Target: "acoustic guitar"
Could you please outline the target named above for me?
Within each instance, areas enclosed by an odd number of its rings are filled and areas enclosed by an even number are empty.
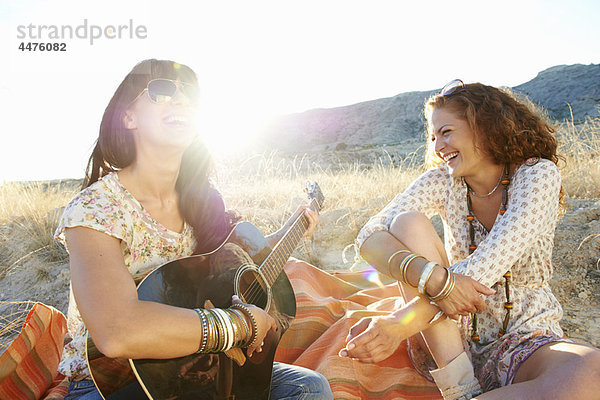
[[[277,330],[268,334],[260,353],[255,352],[251,357],[247,357],[245,350],[236,349],[214,354],[195,354],[173,359],[112,359],[105,356],[97,349],[89,335],[87,342],[87,355],[89,368],[95,384],[104,398],[148,398],[157,400],[170,399],[268,399],[275,351],[280,338],[292,322],[296,311],[295,295],[283,267],[307,230],[309,223],[308,218],[303,213],[294,222],[279,242],[271,249],[262,233],[249,222],[237,223],[224,242],[215,250],[209,253],[182,258],[162,265],[146,276],[137,287],[138,299],[186,308],[228,308],[231,304],[231,298],[234,293],[244,302],[254,304],[266,310],[276,320]],[[324,198],[317,183],[308,183],[306,189],[312,210],[320,210]]]

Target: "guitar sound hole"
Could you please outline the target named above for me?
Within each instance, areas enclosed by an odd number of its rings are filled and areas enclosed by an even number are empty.
[[[253,304],[261,308],[265,309],[268,303],[268,296],[265,288],[266,286],[259,275],[254,270],[246,270],[242,275],[239,282],[240,286],[240,291],[239,295],[244,302]]]

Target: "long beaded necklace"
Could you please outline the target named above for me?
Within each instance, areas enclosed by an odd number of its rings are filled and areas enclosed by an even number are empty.
[[[510,183],[509,174],[509,165],[505,165],[500,178],[494,189],[486,195],[476,195],[467,183],[467,203],[468,211],[467,220],[469,223],[469,235],[470,241],[469,250],[469,254],[473,253],[477,247],[475,240],[474,216],[472,208],[472,203],[469,192],[477,197],[488,197],[498,188],[499,184],[503,184],[502,201],[499,212],[500,216],[506,212],[508,200],[508,187]],[[499,338],[506,333],[510,316],[510,311],[513,307],[513,304],[510,300],[509,282],[511,278],[511,272],[507,271],[503,276],[505,279],[505,288],[506,300],[504,307],[506,310],[506,314],[503,322],[503,326],[498,335]],[[477,332],[477,314],[473,314],[472,332],[471,339],[475,342],[481,345],[486,345],[490,343],[480,343],[480,338]]]

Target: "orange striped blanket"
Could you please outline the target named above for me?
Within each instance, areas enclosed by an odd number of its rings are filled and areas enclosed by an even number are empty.
[[[67,392],[67,381],[57,370],[62,352],[64,338],[66,331],[66,320],[63,314],[54,308],[40,303],[35,303],[27,315],[22,330],[0,357],[0,399],[22,400],[47,399],[62,399]]]
[[[297,300],[297,312],[295,320],[283,336],[276,354],[276,361],[289,363],[309,368],[321,373],[328,379],[335,399],[442,399],[435,384],[422,377],[413,367],[408,354],[405,341],[394,355],[383,361],[375,364],[367,364],[337,356],[339,350],[345,346],[345,339],[351,326],[359,320],[361,316],[374,311],[390,311],[403,303],[397,284],[391,283],[379,286],[362,277],[360,272],[325,272],[301,261],[291,260],[286,265],[285,270],[292,284]]]

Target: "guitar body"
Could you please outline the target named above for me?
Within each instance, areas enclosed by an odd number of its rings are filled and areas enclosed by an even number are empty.
[[[225,353],[207,354],[196,354],[168,360],[152,359],[130,360],[132,369],[147,395],[152,399],[268,399],[275,351],[280,338],[293,320],[296,310],[295,297],[290,283],[285,273],[279,273],[272,284],[267,284],[255,266],[262,264],[272,251],[262,233],[253,225],[246,221],[236,225],[224,243],[216,250],[207,254],[191,256],[170,262],[156,269],[142,280],[138,286],[138,299],[185,308],[206,308],[211,303],[217,308],[229,308],[233,294],[238,295],[244,302],[254,304],[268,311],[277,323],[277,332],[271,332],[265,339],[262,352],[255,353],[240,366]],[[88,337],[88,363],[93,379],[101,393],[107,398],[125,385],[135,383],[135,378],[124,365],[124,360],[113,360],[102,356]],[[124,366],[120,374],[113,373],[113,366]]]

